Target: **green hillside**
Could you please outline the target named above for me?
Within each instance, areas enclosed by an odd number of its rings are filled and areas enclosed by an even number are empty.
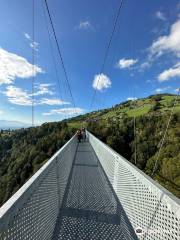
[[[12,131],[8,134],[2,131],[0,135],[0,204],[2,204],[16,191],[67,141],[74,133],[76,129],[84,125],[99,138],[110,146],[123,156],[133,163],[135,163],[135,148],[136,150],[137,167],[141,169],[151,176],[163,134],[169,118],[172,107],[174,103],[175,95],[164,94],[152,96],[134,101],[129,101],[116,105],[111,108],[86,114],[67,120],[63,120],[62,122],[46,123],[38,127],[16,130]],[[158,160],[157,170],[153,178],[158,181],[177,196],[180,197],[180,104],[180,99],[178,99],[169,127],[164,145]],[[134,139],[134,115],[136,118],[136,136]]]
[[[93,119],[99,118],[102,120],[107,120],[110,118],[118,118],[126,116],[127,117],[136,117],[144,115],[153,112],[154,110],[158,110],[158,114],[163,114],[171,110],[172,107],[174,102],[175,96],[176,95],[168,94],[159,94],[157,95],[153,95],[147,98],[139,99],[135,101],[127,101],[116,105],[111,108],[98,111],[91,113],[85,114],[71,119],[70,122],[74,122],[73,123],[78,121],[87,120],[88,118]],[[174,112],[179,112],[180,110],[180,100],[178,99]]]
[[[84,115],[71,119],[69,123],[68,123],[70,127],[74,126],[79,127],[83,121],[87,128],[99,138],[106,143],[123,156],[133,163],[135,163],[135,157],[136,159],[136,166],[151,176],[157,157],[161,141],[167,125],[176,96],[168,94],[160,94],[158,95],[154,95],[147,98],[141,99],[134,101],[129,101],[116,105],[111,108]],[[180,197],[180,116],[180,97],[178,97],[167,133],[163,147],[160,152],[156,171],[153,177],[156,180],[162,185],[179,197]],[[134,118],[135,116],[136,135],[134,138]]]

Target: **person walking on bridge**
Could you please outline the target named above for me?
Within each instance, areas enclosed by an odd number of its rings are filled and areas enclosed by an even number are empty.
[[[85,128],[82,128],[82,138],[85,142],[86,140],[86,132]]]
[[[79,144],[80,143],[82,138],[82,134],[80,129],[78,129],[76,133]]]

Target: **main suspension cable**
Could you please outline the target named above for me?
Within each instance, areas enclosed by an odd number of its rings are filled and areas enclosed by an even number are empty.
[[[64,62],[63,58],[59,44],[56,33],[54,25],[52,20],[50,11],[48,5],[47,0],[43,0],[45,1],[45,4],[47,11],[50,21],[50,22],[52,29],[56,44],[59,55],[61,62],[61,63],[65,77],[69,91],[72,101],[72,103],[74,107],[75,110],[76,108],[75,103],[72,92],[70,84],[69,79],[66,68]]]
[[[89,111],[91,111],[93,104],[94,101],[96,96],[97,89],[101,75],[104,71],[104,68],[106,63],[110,48],[112,41],[116,28],[120,14],[122,8],[123,2],[123,0],[121,0],[120,3],[117,14],[115,20],[112,31],[110,37],[107,47],[106,47],[104,59],[101,67],[99,76],[97,81],[97,85],[92,96],[92,99],[91,99]]]
[[[60,78],[58,73],[57,64],[55,58],[54,50],[53,48],[53,44],[51,40],[51,36],[50,31],[48,24],[48,21],[44,5],[42,4],[43,9],[43,13],[46,27],[48,35],[49,42],[51,55],[55,71],[56,79],[59,90],[58,92],[59,94],[59,98],[61,102],[62,100],[62,107],[66,107],[65,106],[63,103],[63,94],[62,94],[63,92],[61,88],[61,83]],[[67,116],[65,113],[65,118],[67,118]],[[63,87],[63,84],[62,85]]]
[[[34,45],[35,41],[35,3],[34,1],[36,0],[32,0],[32,128],[34,125],[34,102],[35,98],[34,94],[34,90],[35,74],[35,47]]]

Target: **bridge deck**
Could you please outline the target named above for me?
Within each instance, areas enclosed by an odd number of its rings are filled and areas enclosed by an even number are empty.
[[[108,239],[136,239],[130,224],[127,224],[128,219],[126,217],[122,208],[115,195],[93,150],[89,142],[81,142],[78,146],[72,169],[69,178],[64,197],[61,209],[60,209],[58,218],[53,235],[53,239],[60,240],[71,240],[80,239],[93,240],[100,239],[104,240]],[[124,233],[124,232],[126,232],[126,237]]]

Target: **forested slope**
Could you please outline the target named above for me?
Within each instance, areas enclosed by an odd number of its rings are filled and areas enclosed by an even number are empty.
[[[46,123],[39,127],[30,128],[17,130],[10,132],[10,134],[1,134],[0,139],[0,204],[4,203],[4,202],[26,182],[28,178],[40,168],[57,150],[69,140],[73,133],[68,127],[66,123],[56,122],[58,123]]]

